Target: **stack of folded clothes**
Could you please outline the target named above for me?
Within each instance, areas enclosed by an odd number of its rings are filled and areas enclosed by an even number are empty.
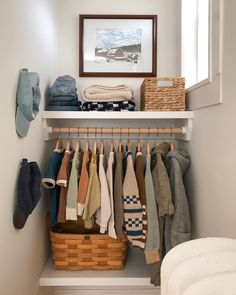
[[[82,93],[82,98],[84,102],[82,106],[82,111],[135,111],[135,104],[133,100],[133,89],[126,85],[108,86],[98,85],[94,85],[85,89]]]
[[[49,92],[49,97],[48,104],[46,110],[51,111],[81,111],[81,103],[78,99],[76,84],[76,83],[75,79],[68,75],[64,75],[57,78],[52,87],[50,87]]]

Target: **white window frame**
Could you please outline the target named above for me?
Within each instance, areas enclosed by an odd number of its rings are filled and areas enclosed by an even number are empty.
[[[210,0],[209,7],[209,62],[208,69],[209,77],[206,79],[186,89],[186,97],[188,109],[191,110],[197,109],[205,107],[222,103],[222,45],[223,23],[223,0]]]

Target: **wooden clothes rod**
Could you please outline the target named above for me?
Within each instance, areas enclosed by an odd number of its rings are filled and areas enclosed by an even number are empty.
[[[84,127],[68,128],[70,127],[63,128],[53,127],[49,127],[49,132],[53,133],[54,134],[60,134],[64,133],[71,134],[75,133],[79,135],[80,134],[93,134],[98,135],[102,134],[121,135],[131,135],[133,134],[138,135],[147,134],[145,135],[158,134],[184,134],[186,133],[185,128],[171,128],[173,127],[165,128],[113,128],[91,127],[87,127],[89,128]]]

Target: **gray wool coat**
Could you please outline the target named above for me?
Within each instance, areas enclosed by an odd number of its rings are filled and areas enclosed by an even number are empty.
[[[189,240],[191,236],[191,223],[190,218],[189,207],[184,185],[183,181],[183,177],[187,170],[190,164],[190,158],[188,154],[185,150],[173,150],[168,153],[166,159],[166,167],[168,172],[170,183],[171,189],[172,199],[174,206],[174,214],[165,218],[165,230],[164,235],[166,251],[167,252],[172,248],[177,245],[184,242]]]
[[[163,257],[165,253],[164,230],[164,224],[166,216],[171,216],[174,212],[174,207],[173,205],[171,192],[170,183],[167,171],[165,165],[165,159],[167,154],[169,150],[169,145],[166,141],[159,144],[159,145],[152,149],[151,161],[151,165],[153,182],[154,192],[158,208],[159,223],[160,237],[160,246],[159,251],[160,257],[160,261],[152,264],[151,267],[151,283],[155,285],[160,285],[160,269]]]

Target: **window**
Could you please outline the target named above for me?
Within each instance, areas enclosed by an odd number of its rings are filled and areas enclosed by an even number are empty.
[[[221,57],[222,31],[223,0],[181,0],[181,14],[181,75],[186,78],[187,99],[190,98],[188,104],[192,110],[193,109],[215,104],[221,103],[221,87],[222,83],[221,78]]]
[[[209,74],[209,66],[208,68],[209,60],[208,56],[209,54],[209,0],[182,0],[182,76],[186,77],[186,88],[190,87],[208,78]]]

